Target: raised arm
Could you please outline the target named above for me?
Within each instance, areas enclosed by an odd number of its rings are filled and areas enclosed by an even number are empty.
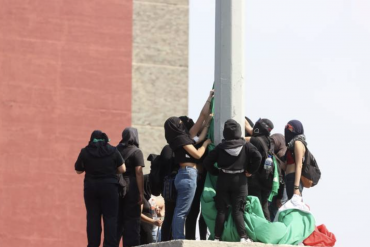
[[[210,104],[212,99],[214,95],[214,90],[211,90],[206,102],[205,103],[199,116],[197,120],[193,126],[189,131],[191,138],[193,138],[198,134],[202,127],[204,121],[209,115],[211,110],[210,108]]]
[[[192,157],[196,159],[200,159],[204,154],[208,145],[212,142],[211,141],[210,139],[207,139],[202,145],[201,147],[197,149],[191,144],[183,146],[183,147]]]
[[[209,115],[206,120],[203,126],[203,128],[201,134],[200,133],[199,138],[196,143],[200,143],[205,139],[208,132],[208,131],[210,124],[211,121],[213,117],[213,114],[209,114]]]
[[[245,119],[245,129],[246,133],[247,133],[252,136],[253,134],[253,128],[249,123],[247,119]]]

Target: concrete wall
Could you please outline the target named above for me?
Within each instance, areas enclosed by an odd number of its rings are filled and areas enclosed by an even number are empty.
[[[166,143],[164,136],[163,124],[168,117],[174,116],[187,115],[188,109],[188,0],[133,0],[133,56],[132,87],[132,122],[133,126],[138,128],[139,132],[141,149],[143,150],[145,159],[151,153],[160,153],[162,148]],[[147,162],[144,172],[148,174],[150,164]]]
[[[74,171],[74,163],[81,148],[87,145],[92,130],[100,129],[108,133],[114,145],[119,141],[123,127],[131,124],[131,104],[132,0],[0,0],[0,243],[2,247],[28,246],[77,247],[87,245],[86,232],[86,214],[83,198],[83,175],[77,175]]]

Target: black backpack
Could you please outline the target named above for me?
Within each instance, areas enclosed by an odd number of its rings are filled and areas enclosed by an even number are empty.
[[[279,181],[282,185],[284,183],[283,178],[281,170],[280,165],[274,163],[273,161],[271,172],[266,171],[262,165],[259,170],[259,179],[262,186],[268,189],[272,189],[273,180],[274,176],[275,165],[277,165],[277,169],[279,174]],[[264,164],[265,159],[270,155],[274,157],[277,162],[281,162],[281,161],[274,152],[274,142],[270,139],[272,138],[268,138],[269,142],[269,147],[265,142],[262,137],[255,137],[260,143],[263,149],[263,152],[261,153],[263,162]]]
[[[158,196],[161,194],[163,186],[163,169],[160,155],[154,154],[150,154],[147,159],[147,160],[151,162],[149,177],[150,184],[151,190],[152,195]]]
[[[301,177],[301,181],[303,185],[305,188],[309,188],[313,187],[318,184],[319,181],[321,177],[321,172],[319,168],[316,160],[312,153],[309,150],[305,144],[306,151],[305,156],[302,167]],[[294,151],[294,144],[292,148]],[[292,152],[293,156],[294,158],[294,152]]]

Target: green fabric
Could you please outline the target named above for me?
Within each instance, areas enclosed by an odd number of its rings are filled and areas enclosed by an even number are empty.
[[[311,214],[294,209],[284,211],[279,213],[278,221],[271,223],[265,219],[258,197],[248,196],[244,216],[245,224],[248,235],[252,240],[264,243],[277,244],[290,244],[295,245],[300,243],[310,235],[315,230],[315,220]],[[201,198],[201,207],[203,217],[210,231],[210,235],[209,239],[214,239],[214,231],[217,212],[215,205],[214,198],[216,194],[215,190],[217,181],[217,176],[213,176],[208,173],[206,179],[204,189]],[[238,234],[230,212],[229,213],[225,225],[223,234],[221,238],[224,241],[239,242],[240,238]],[[212,119],[210,126],[208,136],[214,142],[214,123]],[[209,151],[213,150],[216,147],[212,144],[208,146]],[[213,113],[214,111],[214,103],[212,98],[211,107]],[[276,167],[273,174],[277,174]],[[276,185],[273,189],[277,192]]]
[[[95,143],[99,142],[103,142],[106,140],[104,139],[98,139],[94,138],[93,141]]]
[[[278,167],[277,169],[278,164],[275,157],[273,156],[274,167],[273,180],[272,186],[272,190],[269,196],[268,201],[271,202],[274,196],[276,196],[278,193],[279,188],[280,184],[279,182],[279,178]]]

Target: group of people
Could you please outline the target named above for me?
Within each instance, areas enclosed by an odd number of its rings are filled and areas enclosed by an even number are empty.
[[[82,149],[75,164],[75,169],[78,175],[85,172],[84,187],[84,197],[87,214],[87,229],[88,247],[100,247],[102,229],[101,224],[101,218],[103,218],[104,226],[104,247],[113,247],[118,246],[122,237],[124,246],[135,246],[146,243],[152,243],[152,227],[162,225],[161,219],[153,219],[150,205],[151,193],[149,182],[148,175],[143,175],[144,160],[142,151],[139,148],[138,130],[130,127],[125,129],[122,134],[122,139],[116,147],[110,145],[108,135],[97,129],[92,133],[87,146]],[[156,212],[160,215],[160,210]]]
[[[274,126],[271,120],[263,118],[254,123],[246,116],[245,125],[245,136],[242,136],[242,127],[234,120],[230,119],[225,122],[223,133],[224,138],[220,144],[207,150],[212,141],[206,138],[209,126],[212,120],[211,107],[214,91],[211,92],[196,122],[185,116],[167,118],[164,124],[165,137],[168,144],[162,150],[160,157],[167,174],[175,174],[174,185],[176,192],[176,200],[165,200],[165,214],[164,221],[151,219],[149,202],[151,191],[149,177],[141,172],[144,165],[143,155],[139,147],[138,134],[136,128],[126,128],[123,132],[121,141],[116,147],[110,146],[108,136],[100,131],[94,131],[87,146],[80,153],[74,168],[78,174],[85,172],[84,195],[87,213],[87,225],[88,247],[99,246],[101,231],[101,216],[104,223],[104,246],[118,246],[121,238],[123,238],[123,246],[134,246],[152,242],[151,231],[153,225],[162,226],[161,241],[167,241],[173,239],[195,239],[196,224],[200,209],[200,200],[207,172],[218,177],[217,181],[215,201],[217,214],[214,232],[216,241],[222,240],[222,233],[227,214],[230,208],[241,242],[250,242],[244,223],[243,217],[247,194],[258,197],[266,219],[272,221],[278,209],[282,204],[282,197],[285,193],[288,199],[301,200],[303,187],[300,180],[306,145],[303,126],[299,120],[288,121],[283,134],[270,135]],[[277,162],[280,187],[278,193],[272,194],[272,185],[274,169],[265,165],[272,154]],[[206,239],[207,227],[200,213],[199,222],[200,239]]]

